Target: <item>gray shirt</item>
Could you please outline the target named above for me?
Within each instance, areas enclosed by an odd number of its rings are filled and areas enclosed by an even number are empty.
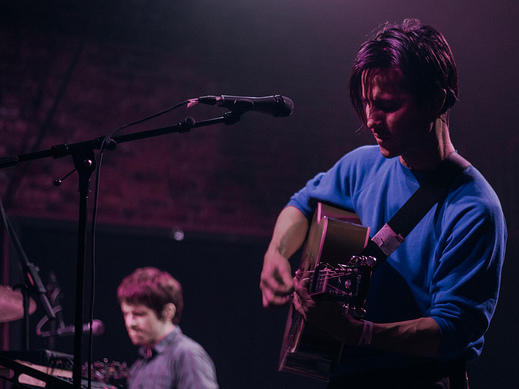
[[[214,364],[205,350],[196,342],[182,333],[180,327],[176,326],[174,330],[152,348],[151,355],[147,355],[145,346],[139,349],[140,358],[132,365],[128,382],[128,389],[193,389],[218,389]]]

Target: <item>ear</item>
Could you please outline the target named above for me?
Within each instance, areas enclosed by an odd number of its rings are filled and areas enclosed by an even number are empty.
[[[424,119],[429,123],[433,123],[444,114],[443,109],[445,104],[446,98],[446,93],[445,89],[439,89],[435,94],[430,97],[430,99],[425,101],[422,106],[422,111]],[[430,126],[430,132],[434,127],[435,126]]]
[[[171,321],[175,316],[176,312],[176,308],[175,304],[171,303],[169,303],[165,305],[162,311],[162,317],[164,320]]]

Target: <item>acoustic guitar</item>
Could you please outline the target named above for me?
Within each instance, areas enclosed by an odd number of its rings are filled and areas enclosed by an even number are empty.
[[[318,305],[321,300],[334,300],[341,304],[345,311],[358,318],[362,318],[365,312],[365,304],[372,272],[376,261],[374,257],[361,256],[360,254],[367,244],[369,237],[369,228],[361,225],[359,218],[352,212],[319,202],[316,207],[301,259],[300,270],[310,275],[309,294]],[[318,329],[305,322],[304,318],[292,305],[289,310],[280,356],[279,370],[324,380],[328,379],[332,366],[341,359],[344,345]]]

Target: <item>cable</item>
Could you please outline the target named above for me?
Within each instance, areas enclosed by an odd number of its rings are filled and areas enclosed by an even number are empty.
[[[184,101],[183,101],[161,111],[157,113],[148,116],[142,119],[130,122],[121,126],[117,128],[110,134],[110,138],[115,136],[122,130],[127,128],[144,122],[173,111],[173,110],[185,105],[187,106],[191,103],[193,99],[189,99]],[[101,148],[100,152],[103,149]]]
[[[186,100],[159,112],[138,120],[127,123],[113,130],[109,136],[105,136],[102,140],[96,162],[96,169],[94,193],[94,201],[92,210],[91,233],[91,276],[89,314],[89,320],[90,326],[88,340],[89,338],[88,365],[88,382],[90,388],[91,382],[91,368],[93,357],[93,328],[95,296],[96,262],[96,235],[97,215],[99,196],[101,170],[106,144],[122,130],[149,120],[170,112],[178,108],[189,104],[191,100]]]

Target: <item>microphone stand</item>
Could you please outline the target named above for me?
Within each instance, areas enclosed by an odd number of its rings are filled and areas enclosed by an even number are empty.
[[[0,204],[0,210],[3,222],[10,238],[19,254],[18,258],[22,271],[24,279],[24,284],[20,287],[23,299],[23,315],[24,331],[23,350],[29,351],[29,331],[30,333],[29,318],[30,294],[37,294],[46,314],[50,320],[55,320],[56,318],[48,298],[46,289],[39,275],[39,269],[34,263],[30,262],[28,257],[21,243],[6,214],[2,204]]]
[[[84,286],[87,228],[87,211],[90,177],[95,168],[95,157],[94,150],[100,149],[105,137],[99,137],[91,140],[70,144],[63,144],[51,147],[50,149],[9,157],[0,158],[0,169],[16,165],[21,162],[51,157],[56,158],[71,156],[78,174],[79,182],[79,210],[77,244],[75,314],[74,326],[75,330],[74,339],[73,382],[73,388],[81,389],[81,365]],[[184,133],[192,129],[220,123],[231,125],[239,121],[243,111],[228,111],[222,116],[198,122],[192,118],[188,117],[172,126],[154,129],[118,136],[112,138],[106,137],[105,146],[107,150],[114,150],[117,144],[137,140],[173,133]]]

